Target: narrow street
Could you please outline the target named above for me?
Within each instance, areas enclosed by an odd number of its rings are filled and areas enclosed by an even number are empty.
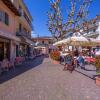
[[[100,100],[100,87],[98,86],[96,86],[95,81],[75,71],[71,74],[71,73],[67,71],[63,71],[63,66],[62,66],[58,64],[53,64],[53,63],[50,58],[45,58],[42,56],[40,57],[38,57],[34,60],[30,62],[31,64],[27,63],[29,67],[24,69],[23,67],[14,69],[13,70],[15,73],[15,75],[11,76],[12,75],[8,75],[2,84],[0,84],[0,100]],[[16,72],[20,69],[25,71],[20,71],[20,73],[18,73]],[[1,76],[1,79],[3,79],[3,76]],[[10,72],[14,74],[12,71]]]

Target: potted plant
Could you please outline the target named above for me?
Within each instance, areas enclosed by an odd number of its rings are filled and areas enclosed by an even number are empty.
[[[54,63],[59,63],[60,57],[60,52],[58,51],[52,51],[50,54],[50,56]]]
[[[96,79],[96,84],[100,86],[100,55],[98,56],[96,56],[95,59],[95,64],[97,76]]]

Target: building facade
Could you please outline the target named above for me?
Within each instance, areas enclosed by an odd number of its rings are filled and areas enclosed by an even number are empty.
[[[22,56],[20,57],[32,56],[32,52],[31,50],[33,42],[31,40],[31,36],[32,26],[31,21],[32,23],[32,18],[24,2],[22,1],[24,0],[0,0],[0,61],[1,61],[6,58],[10,59],[8,60],[13,60],[17,57]]]
[[[96,16],[95,18],[88,21],[84,23],[83,24],[83,31],[84,29],[83,34],[84,35],[89,38],[98,38],[100,35],[100,16]]]
[[[53,43],[52,38],[50,37],[39,37],[35,38],[32,38],[32,39],[35,44],[39,44],[43,46],[48,46]]]
[[[52,47],[53,42],[53,38],[51,37],[39,37],[37,38],[32,38],[33,42],[35,43],[35,47],[33,48],[37,49],[34,51],[38,51],[39,49],[40,53],[47,54],[49,53],[49,49]]]
[[[76,29],[72,31],[73,30],[66,30],[64,33],[63,31],[64,35],[63,33],[63,38],[68,38],[74,35],[74,34],[81,32],[79,33],[85,36],[85,37],[92,38],[98,38],[100,35],[100,15],[97,15],[96,17],[90,20],[86,21],[83,23],[82,22],[81,29],[76,30]],[[77,34],[77,35],[78,35],[79,34]]]

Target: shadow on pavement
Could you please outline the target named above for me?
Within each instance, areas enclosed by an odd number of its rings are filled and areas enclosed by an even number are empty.
[[[87,69],[85,68],[86,71],[95,71],[97,70],[93,70]]]
[[[37,57],[33,60],[29,60],[24,63],[25,64],[17,65],[14,70],[13,68],[11,69],[7,72],[3,72],[0,76],[0,84],[1,84],[19,75],[33,68],[38,66],[38,65],[42,64],[45,57],[46,56],[41,56]]]

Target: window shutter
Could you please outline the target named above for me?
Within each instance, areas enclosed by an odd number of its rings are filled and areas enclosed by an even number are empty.
[[[19,24],[19,32],[22,32],[22,24]]]
[[[5,24],[8,25],[9,25],[9,16],[5,11]]]
[[[2,21],[2,13],[0,9],[0,21]]]
[[[1,9],[0,11],[0,21],[4,22],[2,21],[4,21],[4,15],[3,17],[4,13]]]
[[[5,13],[6,12],[2,11],[2,22],[5,23]]]

